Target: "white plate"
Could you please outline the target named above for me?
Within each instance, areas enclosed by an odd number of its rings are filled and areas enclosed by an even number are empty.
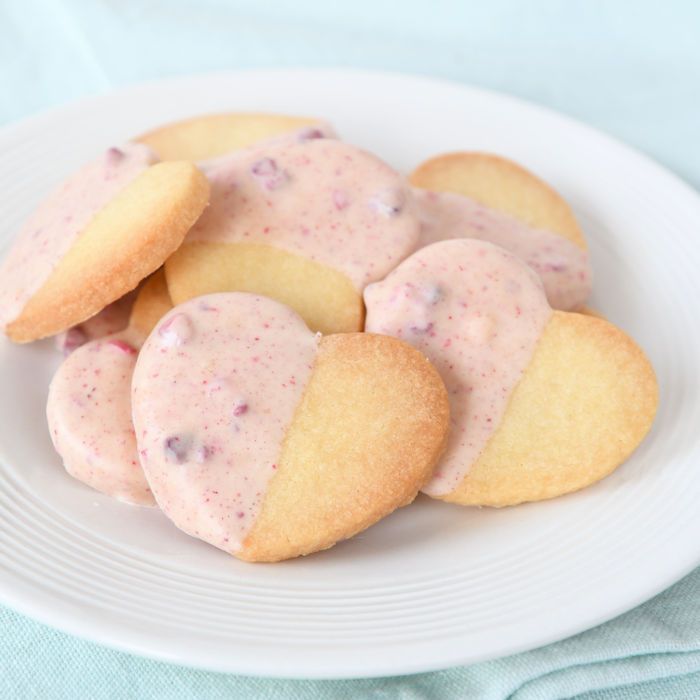
[[[4,246],[33,206],[54,183],[94,153],[158,123],[205,111],[264,110],[325,116],[334,122],[346,139],[373,150],[404,171],[436,152],[460,148],[492,150],[520,161],[553,184],[572,203],[590,241],[595,273],[594,305],[632,334],[650,355],[661,381],[661,408],[652,434],[629,462],[603,482],[583,492],[552,501],[503,510],[467,509],[422,499],[359,536],[322,554],[277,565],[247,565],[180,533],[158,512],[117,504],[67,477],[51,447],[43,416],[47,385],[58,360],[49,342],[19,348],[0,341],[0,600],[30,615],[75,634],[133,652],[215,670],[283,677],[350,677],[410,673],[487,659],[552,642],[611,618],[659,592],[700,563],[700,418],[698,392],[700,265],[700,199],[687,186],[651,161],[585,126],[513,98],[428,79],[373,73],[298,70],[228,73],[144,85],[69,106],[6,128],[0,135],[0,239]]]

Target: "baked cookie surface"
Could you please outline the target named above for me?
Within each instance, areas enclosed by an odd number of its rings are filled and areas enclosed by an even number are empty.
[[[549,498],[581,489],[604,478],[629,457],[650,430],[658,403],[658,387],[653,369],[645,355],[629,336],[605,320],[591,316],[556,311],[546,326],[532,359],[512,395],[503,421],[462,482],[445,500],[470,505],[504,506]]]
[[[326,123],[313,118],[261,113],[229,113],[199,116],[163,125],[137,137],[135,141],[149,146],[161,160],[181,160],[202,161],[253,145],[259,142],[294,131],[313,134],[314,130],[322,129],[327,133],[330,129]]]

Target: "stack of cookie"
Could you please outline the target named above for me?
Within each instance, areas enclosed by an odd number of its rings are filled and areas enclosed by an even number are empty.
[[[51,438],[69,473],[93,488],[132,504],[159,506],[178,528],[247,561],[276,561],[321,550],[360,532],[419,494],[467,506],[505,506],[559,496],[604,478],[631,454],[650,429],[659,395],[653,370],[642,351],[626,334],[584,306],[592,286],[586,242],[568,205],[544,182],[509,160],[481,153],[453,153],[428,160],[406,179],[375,156],[338,139],[330,126],[317,120],[273,115],[234,114],[203,117],[162,127],[101,155],[63,184],[30,218],[0,268],[0,327],[16,343],[53,336],[66,357],[50,385],[47,410]]]

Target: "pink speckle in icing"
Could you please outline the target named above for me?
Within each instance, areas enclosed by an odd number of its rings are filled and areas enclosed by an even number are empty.
[[[416,323],[415,323],[410,326],[410,331],[415,334],[419,334],[430,333],[433,328],[433,323],[429,321],[422,320]]]
[[[327,138],[327,136],[322,129],[315,127],[307,127],[300,129],[297,136],[299,141],[303,142],[311,140]]]
[[[346,192],[341,190],[334,190],[333,195],[333,202],[335,207],[338,211],[342,211],[343,209],[347,208],[350,202],[348,196]]]
[[[112,147],[107,150],[106,155],[106,160],[109,165],[114,165],[120,162],[124,159],[125,155],[124,151],[116,147]]]
[[[198,304],[198,309],[205,312],[218,313],[220,309],[217,306],[210,303],[205,300],[201,300]]]
[[[182,464],[187,461],[188,454],[191,446],[192,439],[188,436],[183,436],[178,435],[167,437],[164,442],[164,450],[167,461],[176,464]]]
[[[180,346],[188,342],[192,337],[194,330],[191,320],[184,313],[176,313],[168,318],[165,322],[161,323],[158,329],[158,335],[163,345],[170,347]]]
[[[378,193],[369,199],[369,207],[381,215],[388,218],[397,216],[402,212],[405,202],[405,196],[402,190],[398,189],[390,189]]]
[[[247,413],[249,408],[247,403],[239,400],[236,403],[233,410],[233,415],[237,417],[241,416]]]
[[[136,355],[138,351],[135,347],[125,341],[121,339],[115,338],[107,341],[107,345],[118,350],[122,353],[129,355]]]
[[[206,445],[199,445],[195,450],[194,455],[195,461],[199,464],[204,464],[211,455],[213,454],[214,450],[210,447]]]
[[[277,190],[289,180],[289,176],[287,172],[279,168],[276,161],[268,156],[255,162],[251,167],[251,173],[266,190]]]

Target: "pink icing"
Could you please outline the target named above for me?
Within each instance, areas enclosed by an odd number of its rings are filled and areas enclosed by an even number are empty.
[[[591,274],[588,253],[562,236],[546,230],[533,228],[502,212],[490,208],[462,195],[450,193],[437,193],[414,188],[413,193],[422,223],[419,247],[443,240],[466,237],[487,241],[506,249],[528,264],[541,278],[550,304],[554,309],[569,310],[579,308],[587,299],[591,291]]]
[[[317,353],[318,339],[292,310],[268,298],[246,294],[232,293],[200,297],[180,305],[164,317],[143,346],[134,374],[132,389],[133,416],[141,462],[159,506],[177,527],[228,552],[237,552],[255,521],[270,479],[276,471],[282,441],[311,374]]]
[[[531,269],[510,253],[487,242],[462,239],[436,243],[414,253],[383,281],[368,286],[364,293],[367,310],[365,331],[391,335],[407,341],[425,354],[437,368],[448,390],[451,412],[451,430],[447,449],[433,478],[423,490],[430,495],[446,495],[459,484],[480,454],[500,422],[512,393],[530,361],[537,342],[551,314],[541,282]]]
[[[66,356],[82,345],[90,340],[96,339],[119,332],[127,327],[136,293],[133,291],[120,298],[86,321],[55,336],[56,347]]]
[[[144,505],[155,504],[139,462],[131,416],[130,386],[137,355],[137,340],[126,331],[103,339],[91,341],[74,351],[62,364],[51,382],[47,406],[47,416],[52,440],[69,474],[99,491],[129,503]]]
[[[0,266],[0,329],[17,318],[28,301],[44,284],[54,269],[95,215],[144,170],[157,160],[154,154],[147,146],[139,144],[127,144],[119,149],[111,148],[96,160],[88,164],[67,180],[42,203],[22,228],[14,244]]]
[[[272,245],[317,261],[346,274],[359,291],[368,283],[382,278],[417,246],[420,224],[410,207],[406,206],[410,192],[403,179],[387,165],[372,155],[340,141],[323,138],[304,139],[284,137],[207,162],[202,166],[212,186],[210,205],[188,235],[186,241],[242,242]]]

